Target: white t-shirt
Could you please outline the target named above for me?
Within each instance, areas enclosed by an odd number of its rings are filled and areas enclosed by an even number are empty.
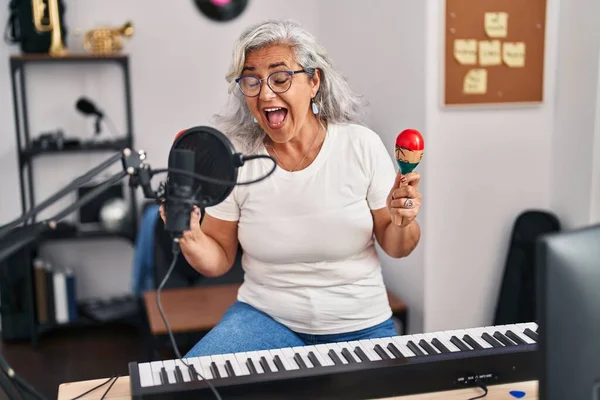
[[[246,276],[238,294],[238,299],[255,307],[296,332],[311,334],[334,334],[364,329],[384,321],[392,316],[374,243],[373,221],[370,210],[386,207],[386,198],[393,185],[396,173],[392,160],[379,136],[368,128],[353,124],[329,124],[324,144],[313,163],[302,171],[288,172],[278,167],[272,175],[260,182],[248,185],[236,186],[225,201],[205,211],[213,217],[230,221],[238,221],[238,237],[243,250],[242,265]],[[238,182],[249,181],[265,175],[272,167],[271,160],[257,159],[249,161],[239,169]]]

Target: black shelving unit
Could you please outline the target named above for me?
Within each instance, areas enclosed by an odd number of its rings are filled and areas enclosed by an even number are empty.
[[[94,55],[82,54],[54,57],[44,54],[25,54],[9,56],[16,137],[17,141],[18,163],[22,212],[25,213],[36,205],[32,169],[34,159],[41,156],[53,156],[95,152],[105,152],[113,154],[127,147],[133,150],[134,138],[129,55]],[[81,142],[61,148],[44,148],[33,145],[30,129],[27,96],[27,88],[26,69],[29,64],[97,64],[99,63],[113,63],[121,67],[123,74],[123,87],[125,99],[126,131],[121,139],[99,142]],[[27,296],[30,301],[27,308],[32,344],[36,344],[38,335],[54,328],[64,327],[64,324],[53,326],[37,324],[32,259],[28,255],[36,253],[38,244],[44,241],[63,240],[68,239],[72,240],[106,238],[122,238],[133,244],[135,241],[138,223],[138,215],[135,188],[130,186],[129,190],[131,216],[128,220],[129,224],[123,231],[117,232],[104,230],[100,225],[91,229],[68,223],[60,223],[58,229],[45,233],[32,244],[31,250],[23,253],[27,259],[23,260],[30,266],[24,273],[24,278],[27,282]],[[35,216],[27,223],[35,223]],[[77,326],[82,323],[78,321],[72,325]]]

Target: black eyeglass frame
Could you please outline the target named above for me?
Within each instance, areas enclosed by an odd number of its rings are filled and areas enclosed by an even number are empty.
[[[276,71],[270,74],[265,78],[261,79],[251,76],[241,76],[235,79],[239,89],[242,94],[247,97],[255,97],[259,96],[262,90],[263,84],[262,84],[266,79],[267,84],[271,90],[275,93],[280,94],[287,92],[291,87],[291,82],[287,89],[283,91],[277,91],[272,88],[270,83],[270,79],[274,74],[281,73],[287,73],[290,77],[296,74],[301,73],[307,73],[307,71],[303,69],[299,70],[293,71],[285,71],[287,70],[280,71]],[[257,95],[248,95],[241,89],[240,81],[245,78],[251,78],[256,79],[259,83],[259,89]]]

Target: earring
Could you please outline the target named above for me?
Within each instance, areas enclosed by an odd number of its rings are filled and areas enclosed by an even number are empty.
[[[312,110],[314,114],[318,114],[319,110],[319,109],[316,103],[313,100],[312,105]]]
[[[253,117],[253,122],[256,123],[258,122],[256,118],[257,117]]]

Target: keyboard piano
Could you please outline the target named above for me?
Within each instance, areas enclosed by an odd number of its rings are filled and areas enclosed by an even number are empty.
[[[307,399],[330,398],[353,399],[378,398],[455,389],[480,382],[497,384],[537,379],[536,355],[538,336],[536,323],[515,324],[485,327],[328,344],[186,358],[186,363],[202,376],[213,384],[223,399]],[[149,362],[130,362],[129,367],[131,391],[133,399],[195,398],[214,399],[214,395],[207,383],[189,370],[179,359]]]

